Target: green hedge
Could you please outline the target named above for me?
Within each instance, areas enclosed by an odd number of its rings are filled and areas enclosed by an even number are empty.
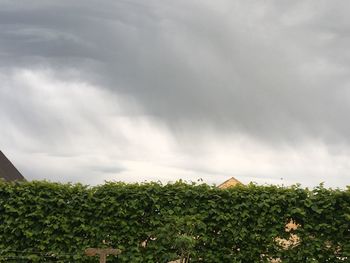
[[[174,184],[162,185],[156,183],[140,184],[107,183],[98,187],[44,182],[7,183],[0,182],[0,262],[98,262],[96,258],[88,258],[82,253],[86,247],[107,247],[120,248],[123,252],[117,257],[109,257],[107,262],[167,262],[183,256],[190,258],[190,262],[267,262],[271,259],[278,258],[285,262],[350,262],[350,190],[332,190],[321,187],[310,190],[294,187],[258,186],[252,185],[235,187],[228,190],[222,190],[206,185],[190,185],[180,182]],[[276,243],[276,237],[288,239],[292,233],[299,237],[299,243],[286,249]],[[297,230],[286,232],[285,225],[293,218],[300,226]]]

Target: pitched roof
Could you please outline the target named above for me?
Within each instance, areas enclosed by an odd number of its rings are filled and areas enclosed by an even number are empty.
[[[15,167],[5,155],[0,150],[0,179],[4,179],[6,181],[25,180],[25,179],[22,175]]]
[[[226,189],[237,185],[239,184],[243,184],[242,183],[233,177],[231,177],[231,178],[227,180],[218,186],[218,188],[222,189]]]

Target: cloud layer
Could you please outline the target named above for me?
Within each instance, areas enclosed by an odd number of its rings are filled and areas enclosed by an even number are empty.
[[[110,179],[135,181],[150,180],[197,179],[203,177],[210,182],[219,182],[229,176],[235,175],[244,181],[302,183],[312,185],[328,180],[333,187],[350,183],[347,173],[350,126],[346,120],[350,105],[349,78],[349,23],[348,12],[350,5],[341,1],[241,1],[139,1],[37,1],[0,1],[0,74],[2,83],[0,90],[1,147],[21,162],[21,166],[31,177],[65,181],[70,180],[97,183]]]

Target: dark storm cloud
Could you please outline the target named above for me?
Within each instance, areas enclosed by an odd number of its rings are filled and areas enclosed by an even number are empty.
[[[218,1],[214,4],[209,1],[83,1],[0,1],[0,64],[4,71],[10,68],[47,67],[54,69],[56,73],[64,75],[67,69],[76,69],[80,75],[74,77],[134,98],[143,106],[146,113],[158,118],[175,130],[211,128],[220,132],[235,132],[245,134],[269,141],[299,142],[310,137],[318,138],[330,144],[348,142],[350,127],[346,119],[350,109],[349,74],[349,44],[350,22],[347,13],[350,4],[342,1],[264,1]]]

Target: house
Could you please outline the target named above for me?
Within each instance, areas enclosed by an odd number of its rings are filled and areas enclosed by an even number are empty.
[[[218,188],[222,189],[226,189],[237,185],[242,185],[242,183],[235,178],[233,177],[231,177],[231,178],[227,180],[218,186]]]
[[[11,162],[5,155],[1,150],[0,153],[0,180],[11,181],[25,181],[25,179],[22,175]]]

